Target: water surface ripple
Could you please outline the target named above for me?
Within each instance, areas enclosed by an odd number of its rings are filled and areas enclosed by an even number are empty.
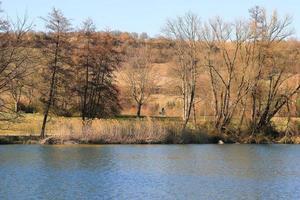
[[[300,146],[294,145],[118,145],[96,146],[55,146],[23,145],[0,146],[0,199],[30,199],[34,200],[81,199],[168,199],[172,200],[177,199],[235,199],[239,200],[248,199],[300,199]]]

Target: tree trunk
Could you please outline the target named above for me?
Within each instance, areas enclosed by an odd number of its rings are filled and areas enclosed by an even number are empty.
[[[59,36],[58,34],[56,42],[56,46],[54,58],[54,64],[51,81],[50,88],[49,97],[46,106],[44,114],[44,117],[41,132],[40,137],[43,138],[45,137],[45,132],[47,120],[49,112],[53,99],[54,93],[55,83],[57,68],[58,57],[59,43]]]
[[[47,120],[51,104],[52,104],[54,91],[55,82],[56,70],[56,66],[53,71],[52,76],[50,88],[49,96],[46,106],[44,114],[44,116],[41,132],[40,137],[43,138],[45,137],[45,132]]]
[[[82,112],[82,119],[84,122],[86,115],[87,112],[86,111],[87,104],[86,106],[87,102],[87,98],[88,82],[88,72],[89,74],[88,69],[88,65],[87,63],[86,70],[86,81],[84,91],[83,107]]]
[[[140,118],[141,116],[141,112],[142,104],[140,103],[138,103],[137,108],[137,117]]]
[[[189,102],[186,103],[188,103],[187,108],[188,106],[186,116],[184,123],[183,129],[185,129],[189,121],[192,109],[193,104],[194,104],[195,88],[196,87],[192,87],[190,97]]]
[[[87,55],[86,62],[86,70],[85,79],[86,79],[85,81],[84,96],[83,108],[82,113],[82,120],[84,121],[86,117],[87,111],[86,113],[87,107],[86,109],[87,105],[87,93],[88,89],[89,77],[89,55]],[[88,40],[87,49],[88,47],[88,53],[89,51],[89,42]]]
[[[196,112],[195,101],[193,104],[193,111],[194,117],[193,115],[194,123],[195,128],[197,125]]]
[[[19,109],[19,103],[17,99],[15,102],[14,109],[15,113],[18,113]]]

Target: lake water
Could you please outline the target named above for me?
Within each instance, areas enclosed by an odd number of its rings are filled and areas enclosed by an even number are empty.
[[[56,199],[177,199],[207,199],[211,200],[222,199],[300,199],[300,146],[294,145],[118,145],[96,146],[70,146],[9,145],[0,147],[0,199],[45,199],[49,200]]]

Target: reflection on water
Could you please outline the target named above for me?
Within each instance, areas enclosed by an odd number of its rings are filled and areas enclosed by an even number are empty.
[[[95,146],[32,146],[13,145],[9,146],[0,146],[0,199],[117,199],[257,199],[300,199],[300,146],[294,145],[146,145],[123,145]]]

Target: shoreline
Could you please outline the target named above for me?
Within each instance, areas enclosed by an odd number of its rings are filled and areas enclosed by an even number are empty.
[[[143,140],[142,140],[138,142],[134,141],[135,142],[129,142],[125,140],[123,141],[108,141],[102,140],[76,139],[65,139],[53,136],[47,137],[41,140],[39,136],[0,136],[0,145],[16,144],[31,144],[52,145],[78,145],[82,144],[97,145],[102,144],[100,145],[122,144],[126,145],[135,144],[143,145],[152,144],[218,144],[219,140],[219,138],[211,138],[210,141],[200,142],[171,142],[152,140],[147,141]]]
[[[294,119],[290,124],[288,133],[285,128],[284,119],[275,119],[273,127],[253,134],[248,131],[247,127],[243,127],[238,132],[235,128],[221,132],[215,129],[210,121],[199,122],[196,127],[191,123],[186,129],[182,129],[182,121],[166,119],[162,120],[149,118],[137,119],[94,119],[88,124],[83,124],[81,119],[77,118],[55,117],[49,122],[47,132],[47,141],[40,141],[40,121],[42,120],[40,115],[25,115],[19,121],[7,122],[1,125],[7,128],[0,131],[0,144],[94,144],[216,144],[220,141],[226,144],[238,143],[243,144],[300,144],[300,127],[299,125],[300,119]]]
[[[292,138],[286,138],[286,140],[277,141],[271,140],[266,141],[266,140],[258,142],[251,141],[247,142],[242,142],[234,141],[214,136],[204,141],[159,141],[155,140],[151,141],[152,140],[146,141],[139,141],[129,142],[125,140],[123,141],[110,141],[100,140],[78,139],[65,139],[53,136],[48,137],[41,140],[39,136],[0,136],[0,145],[19,145],[17,144],[26,145],[150,145],[154,144],[161,145],[170,145],[174,144],[175,145],[180,144],[184,145],[193,144],[300,144],[297,142],[293,142]]]

